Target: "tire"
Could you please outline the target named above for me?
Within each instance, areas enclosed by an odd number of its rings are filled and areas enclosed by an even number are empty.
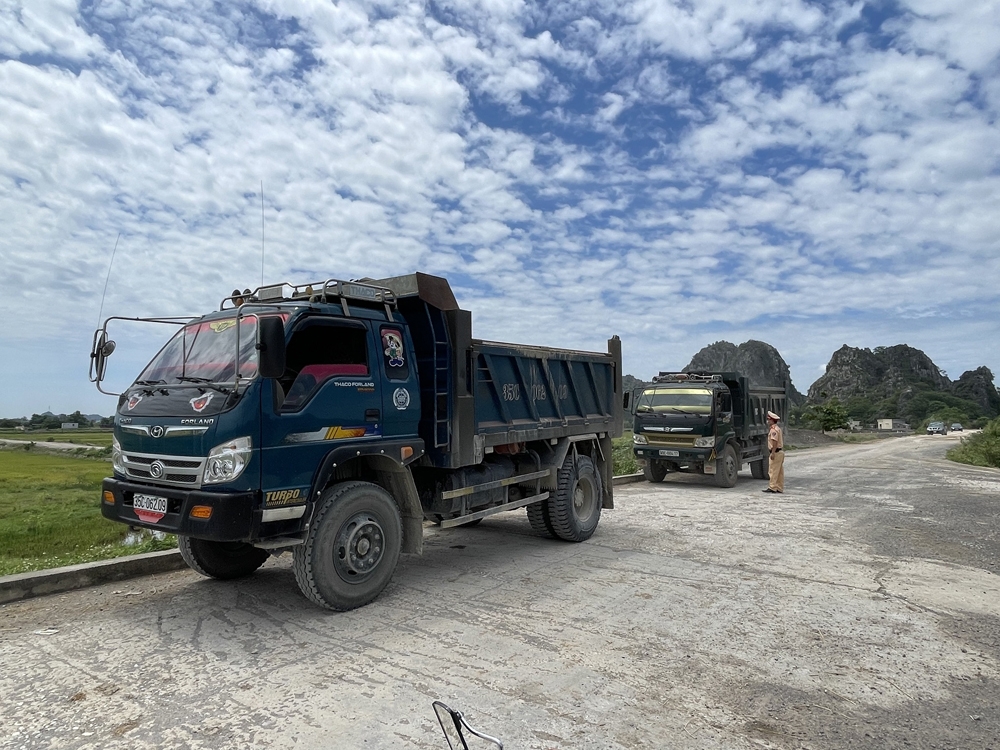
[[[189,567],[204,576],[224,580],[238,579],[251,575],[267,560],[269,553],[265,550],[256,548],[245,542],[223,542],[204,540],[180,535],[177,537],[180,554]]]
[[[727,444],[717,458],[716,465],[715,484],[720,487],[727,488],[735,486],[739,469],[739,462],[737,458],[736,453],[732,446]]]
[[[532,530],[537,534],[548,537],[553,538],[557,536],[553,528],[549,519],[548,504],[548,499],[530,504],[526,507],[528,519]]]
[[[581,542],[590,538],[596,529],[600,519],[602,503],[601,483],[594,464],[589,457],[581,455],[576,457],[575,467],[573,456],[569,455],[558,472],[557,489],[555,495],[547,500],[548,519],[555,537],[566,541]]]
[[[750,463],[751,476],[756,479],[769,480],[769,467],[768,458],[765,456],[764,458]]]
[[[402,536],[402,526],[399,511],[391,495],[379,486],[367,482],[351,481],[333,486],[325,491],[304,544],[293,548],[293,569],[297,583],[304,596],[319,606],[336,611],[345,611],[368,604],[378,596],[391,579],[400,555]]]
[[[663,481],[667,474],[667,468],[662,462],[649,459],[643,469],[643,474],[646,480],[652,483],[659,483]]]

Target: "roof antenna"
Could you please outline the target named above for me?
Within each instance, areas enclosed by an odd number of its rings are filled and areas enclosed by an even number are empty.
[[[263,184],[261,179],[261,228],[262,238],[261,271],[261,286],[264,287],[264,203]]]
[[[108,283],[109,280],[118,243],[120,239],[120,232],[119,232],[114,246],[104,288],[102,295],[102,299],[99,312],[99,316],[97,325],[100,327],[103,313],[103,307],[105,300]]]

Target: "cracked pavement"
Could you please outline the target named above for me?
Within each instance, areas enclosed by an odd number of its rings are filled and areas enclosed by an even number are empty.
[[[0,606],[0,748],[446,748],[429,704],[438,698],[465,712],[474,726],[502,738],[508,748],[935,748],[1000,748],[1000,471],[956,465],[943,458],[958,437],[917,436],[789,452],[785,495],[769,495],[744,469],[736,488],[719,490],[702,477],[670,474],[664,483],[620,486],[593,539],[573,545],[533,536],[522,511],[489,518],[476,528],[428,529],[424,556],[404,556],[390,586],[373,605],[341,615],[316,609],[298,593],[287,555],[270,560],[252,579],[223,583],[180,571]]]

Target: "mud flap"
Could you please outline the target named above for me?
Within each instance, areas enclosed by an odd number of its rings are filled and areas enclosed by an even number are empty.
[[[716,475],[716,459],[708,460],[704,463],[704,474],[709,475]]]

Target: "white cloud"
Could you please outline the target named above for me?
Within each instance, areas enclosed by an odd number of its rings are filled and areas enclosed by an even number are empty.
[[[40,341],[59,351],[73,349],[83,367],[112,245],[122,232],[105,313],[170,314],[211,309],[225,293],[260,282],[260,183],[264,184],[265,275],[270,279],[383,276],[419,269],[449,276],[476,319],[476,335],[571,347],[602,348],[605,337],[619,332],[626,342],[626,366],[640,375],[681,365],[710,340],[760,338],[780,347],[804,392],[816,368],[842,343],[871,346],[907,340],[954,374],[985,363],[1000,375],[1000,360],[980,342],[998,338],[1000,193],[996,48],[1000,34],[997,3],[915,3],[882,26],[889,44],[871,45],[860,4],[770,0],[693,3],[440,4],[326,3],[297,0],[185,3],[182,14],[170,3],[11,3],[0,1],[0,262],[0,315],[21,321],[0,333],[0,347],[51,367]],[[0,416],[43,408],[28,379],[0,400]],[[65,390],[70,411],[88,399],[77,368]],[[96,398],[86,410],[109,409]]]

